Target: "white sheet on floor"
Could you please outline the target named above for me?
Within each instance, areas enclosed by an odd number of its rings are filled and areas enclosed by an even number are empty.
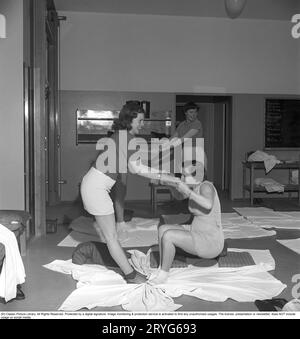
[[[264,219],[260,218],[252,221],[253,223],[254,224],[262,228],[268,229],[272,228],[281,229],[296,229],[300,230],[300,220],[292,219]]]
[[[268,237],[276,235],[276,231],[272,230],[273,231],[267,230],[266,230],[258,226],[251,224],[233,224],[229,225],[224,225],[223,228],[224,235],[225,239],[248,239],[255,238]]]
[[[6,302],[15,298],[18,284],[23,284],[25,281],[25,271],[21,256],[19,250],[16,238],[13,232],[4,226],[0,224],[0,241],[5,247],[5,258],[3,263],[2,270],[0,276],[0,297],[4,298]]]
[[[277,240],[277,241],[291,250],[299,254],[300,254],[300,238],[296,239],[282,240]]]
[[[119,274],[102,266],[94,265],[85,265],[81,266],[75,265],[68,261],[61,261],[57,260],[44,266],[49,269],[72,275],[74,279],[78,280],[77,289],[61,304],[60,311],[75,311],[83,308],[108,307],[122,305],[123,309],[130,311],[175,311],[183,305],[174,304],[174,298],[184,295],[192,296],[206,301],[223,302],[230,298],[240,302],[252,302],[258,299],[267,299],[277,296],[287,287],[267,272],[274,269],[275,263],[269,251],[249,250],[239,249],[236,251],[246,251],[250,253],[257,265],[239,268],[221,268],[217,267],[201,268],[190,265],[185,268],[171,268],[168,282],[164,284],[153,286],[147,283],[143,284],[127,284]],[[131,259],[136,269],[150,275],[155,269],[150,269],[150,250],[146,255],[136,250],[130,251],[132,255]]]
[[[90,235],[85,233],[75,232],[77,231],[72,231],[60,242],[59,242],[57,246],[62,247],[77,247],[80,243],[92,241],[100,241],[99,237],[97,236]]]
[[[151,230],[144,230],[136,229],[138,230],[128,232],[128,231],[120,232],[118,233],[120,244],[121,242],[122,247],[144,247],[151,246],[157,244],[157,231]],[[57,246],[62,247],[75,247],[80,243],[92,241],[105,242],[97,236],[89,235],[89,234],[72,231],[69,235],[60,242]]]
[[[264,237],[268,237],[276,235],[276,231],[272,231],[263,229],[262,227],[251,224],[245,224],[227,224],[223,226],[224,233],[225,239],[247,239]],[[129,232],[124,232],[120,234],[119,239],[122,246],[126,248],[135,247],[145,247],[154,245],[158,243],[157,235],[157,231],[151,230],[138,230],[127,233]],[[102,241],[99,237],[83,233],[72,231],[69,235],[60,242],[57,246],[62,247],[75,247],[81,243],[85,242],[94,241]]]
[[[82,233],[86,233],[86,234],[98,236],[96,231],[93,225],[95,221],[94,220],[93,218],[82,216],[72,221],[69,227],[71,229],[74,231]],[[156,230],[159,223],[159,219],[157,218],[152,219],[135,217],[130,221],[125,223],[130,226],[132,227],[126,231],[131,232],[132,232],[136,230],[145,230],[143,229],[152,230]]]
[[[241,215],[249,220],[252,220],[258,218],[283,218],[287,216],[285,214],[281,212],[277,212],[271,209],[263,207],[238,207],[236,208],[232,208],[236,211]]]
[[[94,227],[93,228],[94,219],[89,217],[87,217],[81,216],[77,218],[70,223],[69,228],[70,229],[74,231],[91,235],[94,235],[98,237],[97,233]]]
[[[132,225],[132,228],[126,231],[118,232],[120,242],[123,247],[145,247],[157,244],[157,227],[159,223],[159,219],[134,218],[127,224]],[[255,225],[243,217],[235,213],[222,213],[222,220],[225,239],[239,239],[248,238],[267,237],[275,235],[276,231],[267,231],[260,227],[262,225]],[[94,222],[92,218],[80,217],[71,223],[70,227],[73,231],[57,245],[60,247],[75,247],[82,242],[95,241],[105,242],[104,238],[97,235],[93,224]],[[181,224],[190,220],[192,216],[189,214],[177,214],[173,215],[163,215],[164,222],[167,224]],[[262,220],[260,217],[258,220]]]
[[[292,218],[299,220],[300,220],[300,211],[285,211],[284,213],[287,217]]]
[[[152,219],[140,218],[135,217],[129,222],[126,223],[132,227],[127,230],[118,232],[118,237],[120,242],[123,247],[144,247],[153,245],[157,243],[157,227],[159,223],[159,218]],[[93,225],[94,223],[94,219],[86,217],[79,217],[70,224],[69,228],[73,230],[69,235],[58,244],[59,247],[75,247],[82,242],[95,241],[105,242],[104,236],[99,237],[97,234]]]
[[[234,213],[222,213],[221,217],[222,221],[223,230],[225,239],[239,239],[264,237],[268,237],[276,235],[276,231],[271,231],[265,230],[258,226],[251,223],[250,221],[239,215]],[[167,224],[181,224],[182,221],[185,222],[189,220],[191,216],[188,214],[182,214],[178,215],[163,215],[164,222]]]

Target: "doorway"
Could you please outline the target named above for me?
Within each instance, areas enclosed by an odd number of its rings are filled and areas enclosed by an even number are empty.
[[[199,107],[198,118],[201,122],[203,127],[204,141],[204,146],[207,159],[207,179],[214,183],[219,192],[229,193],[230,188],[231,144],[231,118],[232,120],[231,108],[232,96],[210,95],[202,95],[178,94],[176,97],[176,128],[179,123],[185,120],[185,116],[183,110],[183,106],[188,102],[195,102]]]

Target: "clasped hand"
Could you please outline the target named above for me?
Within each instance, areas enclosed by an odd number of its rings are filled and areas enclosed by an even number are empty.
[[[191,192],[190,188],[183,182],[178,178],[168,174],[162,174],[160,182],[164,185],[175,187],[177,190],[179,192],[185,196],[188,197],[190,196]]]

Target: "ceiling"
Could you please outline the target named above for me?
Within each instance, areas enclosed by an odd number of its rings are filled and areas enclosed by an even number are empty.
[[[159,15],[182,16],[215,17],[226,17],[226,14],[223,0],[54,0],[57,11],[91,12],[106,13],[140,14]],[[279,20],[290,20],[293,15],[300,11],[299,0],[248,0],[246,7],[240,18]]]

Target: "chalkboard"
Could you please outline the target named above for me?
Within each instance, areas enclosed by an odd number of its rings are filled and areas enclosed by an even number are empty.
[[[265,148],[300,148],[300,100],[288,99],[266,99],[265,120]]]

